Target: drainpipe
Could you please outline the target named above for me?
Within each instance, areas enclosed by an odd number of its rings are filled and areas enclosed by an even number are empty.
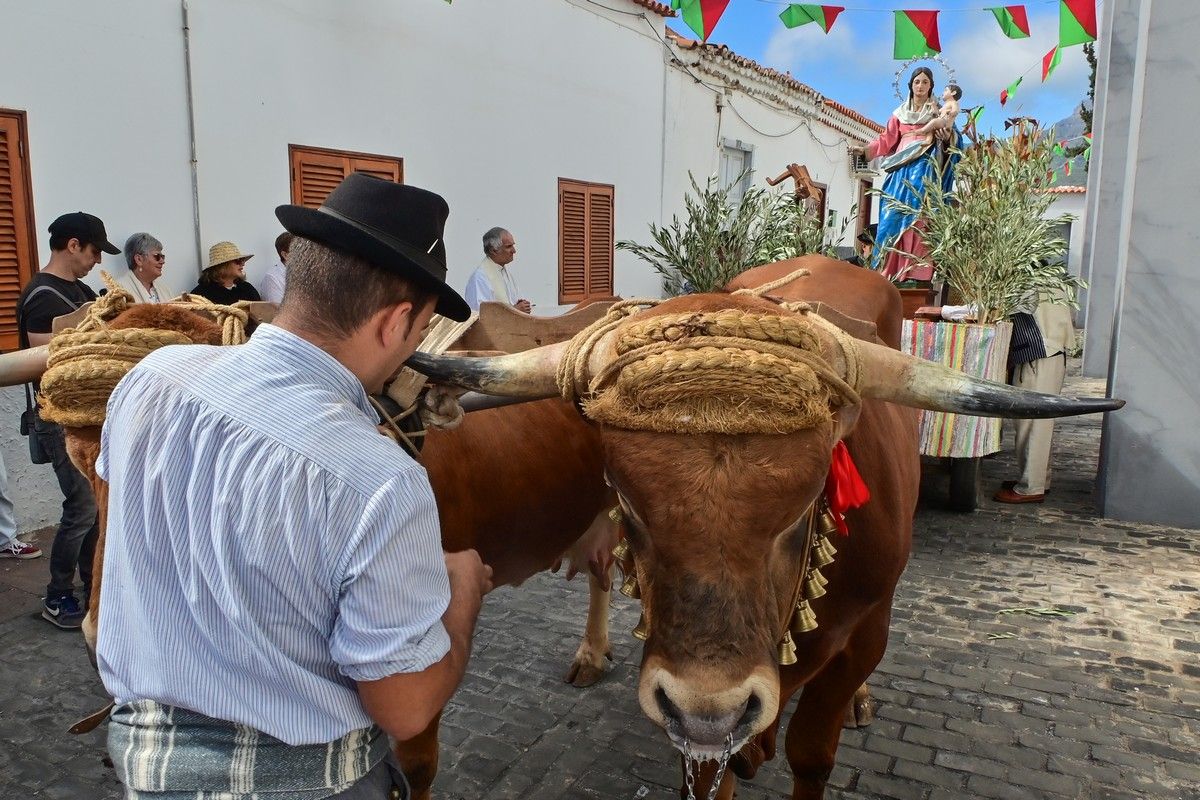
[[[181,0],[183,47],[185,74],[185,89],[188,125],[190,169],[194,234],[197,264],[200,268],[204,263],[201,238],[198,180],[198,165],[195,126],[195,117],[190,44],[190,32],[188,0]]]

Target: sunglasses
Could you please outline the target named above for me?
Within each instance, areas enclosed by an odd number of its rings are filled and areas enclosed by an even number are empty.
[[[164,262],[166,257],[165,254],[160,252],[156,254],[148,254],[150,253],[142,254],[149,258],[159,262]]]

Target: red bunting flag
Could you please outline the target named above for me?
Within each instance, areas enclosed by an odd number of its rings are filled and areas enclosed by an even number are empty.
[[[897,10],[895,16],[894,59],[901,60],[935,55],[941,51],[937,21],[938,11],[917,10],[909,11]]]
[[[1042,58],[1042,82],[1045,82],[1052,73],[1059,65],[1061,61],[1061,47],[1055,46]]]
[[[1063,47],[1095,41],[1097,37],[1097,25],[1096,0],[1060,0],[1060,30],[1059,47]]]
[[[795,28],[815,21],[827,35],[830,31],[838,15],[846,9],[840,6],[807,4],[790,4],[780,14],[780,19],[787,28]]]
[[[1029,38],[1030,30],[1025,6],[1021,5],[1000,6],[986,9],[993,13],[1003,32],[1010,39]]]
[[[704,41],[708,39],[720,18],[728,5],[729,0],[672,0],[672,7],[680,9],[683,22]]]
[[[1000,92],[1000,102],[1003,107],[1007,102],[1016,92],[1024,77],[1020,77]]]
[[[1063,167],[1064,175],[1069,177],[1072,172],[1072,163],[1070,159],[1064,162]]]

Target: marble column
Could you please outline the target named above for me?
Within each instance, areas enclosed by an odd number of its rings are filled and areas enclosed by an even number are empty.
[[[1138,15],[1146,3],[1142,0],[1108,0],[1102,5],[1101,40],[1097,42],[1097,73],[1093,124],[1094,138],[1093,155],[1089,166],[1082,274],[1090,285],[1081,298],[1081,307],[1076,317],[1077,325],[1085,328],[1083,373],[1091,377],[1103,377],[1108,374],[1112,327],[1114,315],[1117,239],[1120,226],[1113,223],[1120,215],[1130,135],[1133,69],[1138,45]]]
[[[1200,127],[1200,5],[1191,0],[1108,0],[1118,7],[1106,40],[1112,40],[1105,98],[1105,137],[1118,114],[1128,113],[1126,138],[1106,141],[1091,262],[1093,287],[1089,324],[1097,323],[1101,282],[1112,259],[1112,322],[1108,358],[1110,395],[1126,399],[1127,407],[1106,417],[1102,438],[1098,496],[1106,517],[1200,528],[1200,255],[1200,220],[1197,211],[1200,164],[1191,138]],[[1131,5],[1138,6],[1134,14],[1122,13]]]

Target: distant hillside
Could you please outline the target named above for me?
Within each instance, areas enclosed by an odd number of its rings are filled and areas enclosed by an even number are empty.
[[[1072,172],[1070,176],[1062,176],[1061,171],[1065,159],[1059,156],[1053,156],[1051,165],[1054,170],[1059,173],[1054,185],[1059,186],[1085,186],[1087,182],[1087,173],[1082,155],[1075,157],[1072,162]],[[1072,115],[1056,122],[1050,128],[1055,141],[1074,140],[1085,132],[1085,124],[1077,110]],[[1077,145],[1078,141],[1071,144]]]

